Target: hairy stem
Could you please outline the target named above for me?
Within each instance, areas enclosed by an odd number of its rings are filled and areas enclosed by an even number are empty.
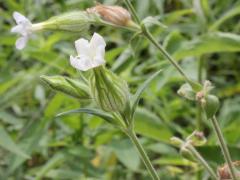
[[[197,104],[197,120],[196,124],[197,122],[196,126],[199,131],[201,131],[203,128],[203,122],[202,109],[200,104]],[[201,85],[203,77],[202,78],[203,73],[202,75],[203,67],[203,59],[204,58],[200,57],[196,60],[198,60],[198,81]]]
[[[146,28],[147,27],[143,27],[143,33],[148,40],[159,50],[162,54],[175,68],[183,77],[190,85],[192,84],[191,80],[190,80],[179,65],[171,56],[155,39],[152,35]]]
[[[233,180],[237,180],[237,176],[236,176],[233,164],[231,158],[227,145],[225,141],[221,130],[217,120],[215,116],[214,115],[211,119],[215,132],[219,141],[220,146],[226,162],[227,162],[230,172],[230,174]]]
[[[195,158],[199,160],[199,161],[208,172],[212,177],[213,178],[216,180],[218,180],[218,179],[217,175],[205,160],[194,147],[190,144],[187,145],[187,149],[189,149],[189,150],[195,157]]]
[[[157,174],[157,173],[152,164],[150,160],[142,146],[138,140],[138,139],[134,131],[133,130],[129,130],[128,132],[127,130],[127,134],[137,149],[141,157],[141,158],[150,174],[151,175],[153,180],[160,180],[160,179]]]

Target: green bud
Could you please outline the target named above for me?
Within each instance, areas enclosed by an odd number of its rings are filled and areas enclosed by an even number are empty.
[[[174,145],[178,147],[181,147],[184,142],[179,138],[177,137],[171,137],[170,141],[172,145]]]
[[[203,133],[203,132],[198,131],[194,131],[191,135],[186,138],[186,141],[189,142],[194,146],[201,146],[205,144],[206,143],[206,139]]]
[[[127,84],[124,80],[120,78],[113,73],[102,66],[93,69],[94,74],[93,75],[90,79],[91,88],[92,96],[101,109],[105,111],[111,112],[111,111],[115,112],[119,112],[122,113],[126,111],[129,106],[129,92]]]
[[[213,117],[216,113],[219,108],[219,100],[216,96],[212,95],[208,95],[205,97],[205,101],[203,105],[203,109],[205,110],[206,114],[206,115],[208,119]]]
[[[195,93],[192,88],[188,83],[184,83],[186,84],[183,84],[177,92],[179,95],[187,99],[194,101],[195,99]]]
[[[80,82],[67,77],[61,76],[41,76],[40,78],[53,89],[55,90],[71,96],[82,100],[90,99],[90,95],[88,94],[89,90],[88,86]]]
[[[76,11],[72,12],[64,13],[64,14],[52,17],[46,21],[42,23],[45,30],[60,30],[76,32],[80,32],[84,31],[88,29],[90,24],[94,24],[99,21],[99,17],[94,14],[91,14],[84,11]]]
[[[190,150],[186,147],[187,145],[188,144],[184,145],[183,145],[180,150],[180,154],[185,158],[191,161],[195,161],[194,155],[192,154]]]

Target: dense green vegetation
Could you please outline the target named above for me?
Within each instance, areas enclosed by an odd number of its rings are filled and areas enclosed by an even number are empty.
[[[55,117],[59,113],[82,107],[97,107],[94,103],[79,100],[52,90],[40,79],[40,75],[63,75],[80,80],[83,75],[69,64],[69,56],[75,54],[74,41],[82,37],[90,39],[94,31],[103,36],[107,44],[106,55],[107,67],[127,81],[132,94],[154,73],[161,69],[161,73],[149,85],[144,92],[135,115],[135,130],[141,142],[159,175],[162,180],[210,179],[206,170],[195,160],[184,157],[179,153],[179,149],[171,144],[170,137],[175,136],[184,139],[197,129],[203,131],[207,139],[207,143],[196,148],[216,172],[218,167],[224,164],[224,159],[210,121],[196,103],[189,101],[178,95],[177,91],[184,82],[183,78],[155,47],[145,38],[125,29],[103,26],[91,26],[89,30],[81,33],[62,31],[47,31],[34,34],[24,49],[20,51],[15,48],[16,35],[10,33],[11,28],[16,25],[12,16],[14,11],[21,12],[33,22],[39,22],[44,21],[53,16],[74,10],[82,10],[94,6],[94,1],[86,0],[77,0],[61,1],[8,0],[0,2],[0,51],[0,179],[111,179],[116,180],[151,179],[134,146],[126,135],[99,117],[85,114],[72,114],[68,116]],[[132,2],[138,14],[158,42],[162,44],[165,48],[180,65],[188,76],[201,83],[209,79],[215,87],[212,92],[219,97],[221,105],[216,115],[228,144],[233,161],[240,160],[240,135],[239,131],[240,117],[240,25],[239,21],[240,13],[240,2],[235,0],[136,0]],[[127,6],[120,0],[105,0],[100,2],[104,4]]]

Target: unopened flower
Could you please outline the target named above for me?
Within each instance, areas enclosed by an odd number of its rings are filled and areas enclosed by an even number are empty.
[[[42,29],[42,25],[41,23],[33,25],[30,20],[18,12],[14,12],[13,14],[13,18],[14,18],[17,24],[17,25],[12,28],[11,31],[11,32],[20,34],[21,36],[22,37],[18,38],[15,44],[17,49],[23,49],[25,47],[28,40],[31,34],[35,31],[41,30]]]
[[[100,17],[106,21],[110,22],[114,24],[124,26],[128,25],[128,24],[131,20],[131,16],[129,12],[125,9],[122,7],[118,6],[114,6],[98,4],[96,6],[87,9],[87,12],[92,13],[96,13],[101,16]]]
[[[205,144],[207,140],[206,139],[203,132],[199,131],[194,131],[191,135],[186,138],[186,141],[190,143],[191,145],[196,146],[201,146]]]
[[[88,70],[102,65],[105,64],[104,56],[105,54],[105,48],[106,44],[103,38],[103,37],[96,33],[94,33],[90,41],[90,42],[87,40],[83,38],[78,39],[80,40],[75,41],[75,46],[78,55],[76,57],[70,56],[70,62],[73,67],[77,69],[82,71],[86,71]]]
[[[126,114],[125,111],[128,111],[129,105],[129,92],[127,83],[121,78],[109,70],[102,66],[99,67],[94,69],[94,73],[92,77],[90,78],[90,82],[92,97],[93,97],[95,101],[102,110],[109,112],[119,112],[125,114]]]
[[[230,170],[229,169],[228,164],[224,164],[221,168],[220,166],[217,171],[218,171],[219,179],[222,180],[230,180],[232,179],[230,174]],[[240,166],[240,161],[239,161],[232,162],[233,165],[237,171],[236,174],[238,179],[239,177],[240,179],[240,174],[239,170]]]
[[[81,100],[85,100],[90,99],[89,90],[88,86],[85,84],[79,81],[72,79],[68,77],[60,76],[40,76],[41,80],[43,81],[53,89],[59,92],[61,92],[70,96],[77,98]]]
[[[191,100],[195,100],[195,93],[192,88],[188,83],[184,83],[186,84],[183,84],[177,92],[180,96],[185,97],[187,99]]]

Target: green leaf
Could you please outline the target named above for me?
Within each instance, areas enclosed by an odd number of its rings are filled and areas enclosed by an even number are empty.
[[[64,159],[65,159],[64,154],[56,154],[49,160],[48,161],[38,172],[35,178],[37,180],[42,179],[44,176],[46,174],[52,169],[57,166],[63,163]]]
[[[27,154],[25,154],[11,138],[2,126],[0,126],[0,146],[5,149],[17,155],[22,157],[23,158],[27,159],[30,158]]]
[[[143,92],[148,86],[154,78],[158,76],[162,70],[160,70],[158,71],[152,75],[139,87],[137,91],[133,96],[131,100],[131,117],[133,117],[135,112],[140,99]]]
[[[203,146],[201,147],[197,147],[197,149],[199,152],[203,157],[206,161],[210,161],[211,163],[222,164],[224,163],[224,159],[223,155],[219,146]],[[240,158],[240,148],[235,146],[230,146],[228,147],[233,161],[239,160]]]
[[[160,22],[158,18],[160,17],[155,17],[149,16],[147,17],[144,19],[143,19],[142,23],[148,27],[148,26],[155,25],[159,26],[161,28],[165,28],[163,29],[167,28],[167,26]]]
[[[162,123],[161,119],[158,118],[154,113],[149,111],[146,109],[142,108],[138,108],[136,112],[135,119],[135,131],[140,134],[147,137],[160,141],[166,142],[169,143],[169,139],[171,138],[173,134],[172,133],[165,124]]]
[[[139,158],[138,153],[132,143],[127,139],[122,139],[124,140],[119,140],[112,143],[110,146],[113,151],[116,155],[120,162],[122,163],[128,168],[134,171],[137,171],[141,161],[140,160],[140,156]]]
[[[67,115],[78,113],[84,113],[94,115],[99,117],[105,120],[109,123],[114,124],[112,123],[116,124],[113,122],[117,122],[116,121],[110,114],[100,110],[91,108],[80,108],[78,109],[72,110],[58,114],[57,117]]]
[[[192,56],[197,57],[195,56],[200,56],[204,54],[210,53],[221,52],[236,52],[240,51],[240,35],[238,35],[231,33],[215,32],[217,33],[211,33],[198,37],[191,41],[183,43],[182,44],[180,48],[174,54],[175,59],[179,60],[186,57]]]
[[[29,154],[31,154],[38,146],[39,141],[45,133],[45,129],[46,125],[47,124],[49,119],[46,118],[39,121],[32,123],[24,134],[24,137],[19,144],[19,145],[21,148],[22,149]],[[22,158],[24,157],[13,155],[15,156],[10,157],[9,163],[9,167],[6,174],[9,174],[7,175],[14,173],[14,171],[26,161],[26,158]]]
[[[240,5],[234,7],[233,8],[225,13],[223,13],[225,14],[221,17],[210,26],[209,30],[213,31],[214,30],[218,29],[220,25],[221,25],[227,20],[239,14],[240,14]]]

